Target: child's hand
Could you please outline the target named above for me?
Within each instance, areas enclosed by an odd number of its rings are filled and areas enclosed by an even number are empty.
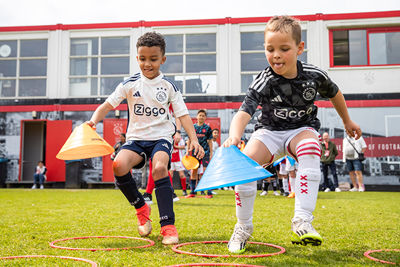
[[[359,125],[354,122],[351,120],[350,120],[346,123],[344,123],[344,127],[346,131],[347,134],[351,137],[355,137],[356,140],[360,138],[362,134],[362,132]]]
[[[225,142],[223,144],[224,147],[228,147],[232,145],[234,145],[238,147],[240,146],[241,142],[240,138],[234,137],[229,136],[227,140],[225,140]]]
[[[201,159],[203,158],[205,153],[203,147],[196,141],[192,142],[191,141],[189,151],[193,151],[194,149],[194,156],[199,159]]]
[[[87,121],[84,123],[88,124],[91,128],[96,129],[96,126],[94,122],[90,120],[91,121]]]

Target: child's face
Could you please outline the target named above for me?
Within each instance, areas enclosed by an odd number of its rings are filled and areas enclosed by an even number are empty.
[[[161,48],[157,46],[148,47],[144,46],[139,46],[137,53],[138,51],[137,59],[139,66],[144,76],[149,79],[152,79],[156,77],[160,74],[160,69],[161,65],[165,62],[166,58],[162,53]]]
[[[218,136],[219,132],[217,131],[213,131],[212,133],[213,139],[216,139],[214,140],[218,139]]]
[[[300,42],[298,46],[292,36],[292,33],[278,32],[267,31],[265,35],[265,42],[264,44],[266,57],[268,61],[274,72],[286,78],[291,79],[295,78],[297,75],[297,57],[303,52],[304,48],[304,42]]]
[[[205,114],[202,112],[201,112],[197,114],[197,119],[198,123],[203,124],[205,122],[206,118],[206,114]]]

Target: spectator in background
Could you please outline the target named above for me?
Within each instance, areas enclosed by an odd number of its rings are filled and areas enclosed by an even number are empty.
[[[343,162],[346,162],[346,164],[353,187],[350,191],[357,191],[361,192],[365,191],[365,187],[363,183],[363,177],[362,172],[363,168],[362,163],[359,159],[359,154],[364,153],[367,147],[365,142],[362,136],[357,140],[352,137],[346,136],[343,140]]]
[[[338,154],[336,145],[332,141],[331,143],[329,135],[326,131],[325,133],[323,133],[321,146],[322,150],[321,157],[321,167],[324,179],[323,184],[323,188],[324,192],[330,192],[331,190],[337,192],[341,192],[338,183],[338,179],[336,169],[335,159]],[[328,178],[328,170],[329,168],[333,177],[333,184],[331,184]]]
[[[34,183],[32,187],[32,189],[36,189],[38,184],[40,185],[40,189],[44,189],[44,181],[46,180],[46,176],[45,175],[47,171],[43,161],[39,161],[38,164],[35,169],[34,178]]]
[[[218,142],[217,141],[217,140],[219,136],[219,130],[215,128],[215,129],[212,130],[212,150],[215,154],[215,152],[219,146]]]

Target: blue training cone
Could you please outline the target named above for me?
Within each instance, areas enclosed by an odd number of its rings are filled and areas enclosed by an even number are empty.
[[[272,176],[272,174],[266,170],[256,162],[245,155],[235,146],[228,147],[221,147],[217,149],[212,159],[197,186],[195,192],[237,185],[251,182]]]
[[[275,166],[279,165],[282,161],[286,159],[288,160],[290,165],[292,166],[294,165],[296,161],[292,157],[288,156],[283,156],[285,157],[282,157],[279,159],[273,162],[273,166]]]

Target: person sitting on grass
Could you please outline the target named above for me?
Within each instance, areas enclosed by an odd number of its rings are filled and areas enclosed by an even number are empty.
[[[130,171],[133,168],[140,169],[148,157],[152,160],[152,174],[155,182],[161,229],[162,244],[177,244],[179,240],[178,233],[175,226],[175,215],[173,209],[172,187],[168,175],[168,169],[172,147],[172,137],[176,128],[168,111],[171,103],[175,114],[180,121],[191,141],[190,149],[194,151],[194,155],[201,159],[204,155],[204,151],[198,142],[194,128],[181,94],[177,87],[160,72],[161,65],[166,61],[165,50],[165,41],[162,35],[154,32],[147,32],[139,38],[136,44],[137,50],[137,61],[141,71],[119,84],[113,93],[96,110],[88,123],[92,127],[105,118],[107,113],[118,106],[123,100],[127,99],[129,118],[126,136],[127,141],[122,147],[113,162],[113,169],[117,185],[131,205],[135,207],[138,220],[138,231],[141,236],[148,236],[151,232],[152,228],[150,220],[150,206],[146,204],[142,195],[139,191]]]
[[[322,242],[322,236],[312,227],[313,213],[315,208],[321,176],[320,163],[321,151],[318,132],[320,125],[317,115],[317,108],[314,103],[318,92],[323,98],[329,98],[343,122],[347,134],[358,139],[361,135],[361,128],[350,119],[344,98],[337,85],[327,76],[326,72],[315,66],[297,60],[304,50],[304,44],[301,40],[301,27],[299,21],[288,16],[275,16],[268,21],[264,34],[264,41],[265,53],[269,66],[258,75],[250,85],[245,98],[240,108],[231,121],[228,139],[224,142],[224,146],[228,147],[232,145],[239,146],[241,137],[246,126],[260,105],[261,113],[250,140],[244,149],[243,153],[261,165],[271,162],[273,155],[277,158],[286,154],[290,155],[299,162],[295,182],[295,210],[292,222],[292,243],[305,245],[310,244],[319,246]],[[237,222],[228,245],[229,252],[240,253],[245,252],[245,246],[253,231],[253,211],[254,203],[257,192],[257,181],[235,186],[236,210]]]

